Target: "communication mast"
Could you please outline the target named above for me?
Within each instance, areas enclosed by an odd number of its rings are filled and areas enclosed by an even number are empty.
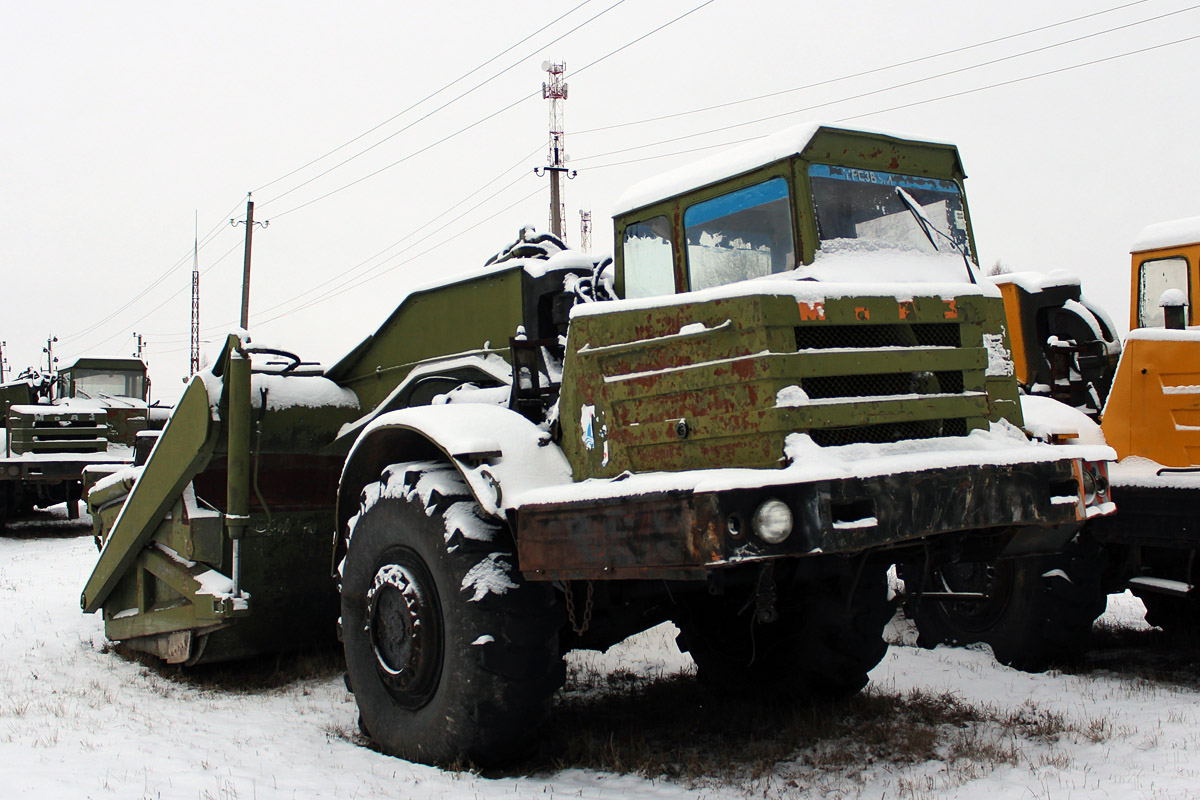
[[[592,223],[591,210],[581,210],[580,211],[580,247],[583,252],[591,252],[591,233]]]
[[[190,368],[189,375],[195,375],[200,370],[199,307],[200,303],[199,294],[198,245],[198,213],[197,211],[195,223],[194,255],[192,276],[190,356]]]
[[[551,233],[565,241],[565,211],[561,196],[560,176],[565,173],[568,178],[574,178],[577,172],[568,170],[565,165],[568,160],[565,149],[565,131],[562,102],[568,97],[568,85],[564,82],[565,64],[544,61],[541,68],[548,73],[548,80],[542,84],[543,98],[550,100],[550,123],[548,165],[544,168],[535,168],[535,173],[539,176],[549,173],[551,193],[549,218]]]

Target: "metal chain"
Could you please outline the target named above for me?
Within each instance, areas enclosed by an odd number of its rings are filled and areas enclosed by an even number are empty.
[[[575,634],[580,636],[588,629],[593,612],[594,583],[590,580],[586,582],[587,588],[586,600],[583,619],[581,623],[577,621],[573,588],[571,584],[566,584],[565,588],[566,602],[569,621]]]

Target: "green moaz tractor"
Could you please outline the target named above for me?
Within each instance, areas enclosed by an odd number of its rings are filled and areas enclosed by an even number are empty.
[[[164,425],[167,409],[147,405],[149,385],[146,365],[138,358],[84,357],[57,373],[28,369],[20,378],[0,385],[0,505],[0,531],[10,515],[16,517],[35,509],[65,502],[69,518],[77,518],[85,470],[92,466],[102,469],[132,464],[138,432]]]
[[[770,692],[784,700],[858,692],[887,649],[882,633],[894,610],[886,575],[892,563],[932,576],[961,563],[1007,561],[1024,581],[1041,581],[1087,518],[1112,512],[1105,491],[1106,446],[1054,445],[1026,435],[999,290],[978,280],[960,159],[954,147],[828,127],[806,127],[640,185],[625,195],[615,219],[615,260],[596,260],[528,230],[480,271],[410,292],[376,332],[328,371],[231,335],[211,370],[193,379],[145,464],[112,473],[90,487],[89,500],[103,549],[81,598],[85,612],[101,611],[108,637],[186,665],[341,639],[363,730],[386,752],[421,762],[495,764],[529,752],[572,648],[604,649],[638,632],[671,620],[703,680],[722,690]],[[1052,658],[1064,644],[1040,623],[1065,607],[1089,625],[1096,612],[1042,592],[1021,607],[1023,627],[996,611],[1012,660]],[[927,589],[929,598],[997,609],[985,593]]]

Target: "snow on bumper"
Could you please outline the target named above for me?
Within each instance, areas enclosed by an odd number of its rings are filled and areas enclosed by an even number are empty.
[[[646,475],[550,493],[524,496],[515,512],[520,569],[530,579],[701,579],[714,569],[769,559],[823,553],[855,553],[945,534],[1018,528],[1028,532],[1054,531],[1042,540],[1033,536],[1033,548],[1055,549],[1090,517],[1111,514],[1116,508],[1107,496],[1106,463],[1081,457],[1018,459],[1011,455],[996,462],[926,463],[924,468],[888,471],[861,464],[857,475],[805,476],[806,469],[738,470],[720,480],[705,480],[698,474]],[[792,530],[786,538],[773,544],[757,533],[756,515],[770,500],[784,503],[792,515]],[[1083,448],[1057,448],[1096,456]]]

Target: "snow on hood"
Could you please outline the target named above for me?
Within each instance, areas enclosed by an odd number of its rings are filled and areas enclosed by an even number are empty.
[[[106,412],[110,409],[132,408],[145,410],[148,406],[146,402],[139,398],[120,395],[102,395],[95,398],[85,398],[81,397],[63,398],[55,402],[54,407],[71,412]]]
[[[329,379],[319,376],[293,376],[265,373],[252,373],[251,378],[251,403],[253,408],[261,408],[265,389],[267,410],[276,411],[293,407],[339,407],[358,408],[358,400],[353,391],[341,387]],[[207,370],[198,374],[205,386],[208,396],[210,408],[216,408],[219,403],[224,380]]]
[[[1172,471],[1168,467],[1166,472],[1163,465],[1150,459],[1138,456],[1128,456],[1117,463],[1110,465],[1109,472],[1110,483],[1116,487],[1165,488],[1196,491],[1200,489],[1200,470],[1192,471]]]
[[[1051,398],[1033,395],[1022,395],[1020,399],[1026,430],[1039,439],[1047,441],[1054,435],[1073,434],[1066,442],[1072,444],[1097,445],[1107,445],[1102,429],[1096,422],[1081,411]]]
[[[877,477],[883,475],[981,465],[1010,465],[1054,461],[1066,458],[1079,458],[1092,461],[1112,461],[1117,455],[1106,445],[1050,445],[1030,441],[1022,431],[1004,420],[990,425],[990,430],[976,430],[964,437],[947,437],[882,444],[864,443],[833,447],[818,446],[808,434],[794,433],[786,437],[784,451],[791,465],[780,469],[734,468],[636,474],[618,479],[591,479],[572,484],[545,487],[527,491],[509,501],[510,506],[590,500],[672,491],[716,492],[831,480]]]
[[[949,299],[966,296],[1001,297],[998,287],[986,281],[971,285],[966,279],[966,268],[960,255],[935,256],[894,252],[846,253],[828,256],[813,266],[696,291],[667,295],[575,305],[570,312],[572,318],[622,311],[641,311],[673,306],[763,295],[783,296],[810,303],[845,297],[892,297],[899,302],[911,301],[916,297],[938,297]],[[831,276],[829,281],[815,279],[819,276]]]
[[[1048,288],[1067,286],[1078,286],[1081,282],[1077,274],[1061,269],[1056,269],[1046,273],[1042,273],[1034,271],[1022,271],[989,276],[989,280],[997,284],[1013,284],[1031,294],[1036,293]]]
[[[1149,225],[1140,232],[1130,247],[1130,252],[1135,253],[1148,250],[1200,243],[1200,216]]]
[[[570,269],[591,271],[595,265],[591,257],[580,250],[566,249],[554,254],[548,259],[531,259],[519,261],[525,271],[533,277],[537,278],[556,270]]]
[[[1163,328],[1137,328],[1130,331],[1126,338],[1127,343],[1134,340],[1155,341],[1200,342],[1200,329],[1187,328],[1183,330]]]
[[[327,378],[316,376],[290,376],[264,373],[251,375],[251,402],[253,408],[261,408],[263,396],[262,392],[266,391],[267,410],[274,411],[292,407],[339,407],[358,408],[358,397],[353,391],[341,387]]]
[[[94,492],[98,494],[112,486],[125,482],[129,488],[137,481],[144,470],[144,465],[142,466],[126,466],[113,472],[97,481],[90,489],[88,493]]]
[[[930,284],[951,285],[952,296],[968,293],[976,293],[994,297],[1000,297],[999,290],[985,281],[980,282],[975,266],[955,252],[940,252],[935,254],[880,245],[869,240],[844,239],[823,243],[812,265],[798,268],[795,272],[798,279],[813,279],[824,282],[849,281],[866,285],[883,283]],[[968,268],[978,283],[979,292],[962,291],[976,288],[969,283]],[[928,292],[923,284],[918,294],[932,293],[946,296],[945,290]]]

